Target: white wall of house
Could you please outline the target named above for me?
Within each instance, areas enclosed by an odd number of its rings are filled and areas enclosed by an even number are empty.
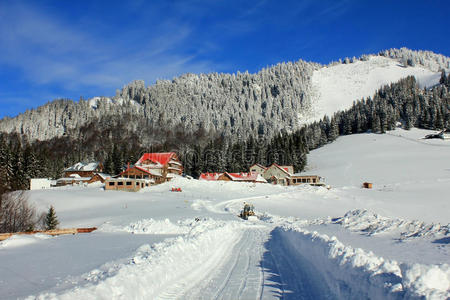
[[[285,173],[287,172],[284,172],[277,167],[273,165],[269,167],[263,175],[264,179],[268,180],[273,176],[277,178],[287,178],[288,176],[289,175]]]
[[[254,165],[250,167],[250,172],[255,172],[262,175],[263,173],[264,175],[265,169],[266,168],[261,168],[263,167],[256,165]]]
[[[47,189],[51,187],[51,180],[47,178],[33,178],[31,179],[30,180],[30,190]]]

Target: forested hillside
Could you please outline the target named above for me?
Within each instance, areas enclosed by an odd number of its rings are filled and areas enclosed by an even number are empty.
[[[25,178],[36,177],[57,177],[61,175],[62,169],[78,161],[95,160],[103,161],[107,172],[113,174],[118,174],[127,162],[135,162],[143,152],[164,151],[178,151],[188,175],[198,176],[200,172],[229,171],[245,171],[252,163],[270,164],[274,162],[285,165],[294,165],[296,171],[302,171],[306,164],[308,152],[333,141],[339,136],[370,131],[378,134],[394,128],[399,121],[404,128],[416,127],[431,129],[450,128],[450,76],[443,71],[439,84],[432,88],[424,89],[419,88],[414,77],[408,77],[398,82],[381,88],[375,95],[355,102],[350,109],[337,112],[332,116],[326,116],[321,120],[303,127],[290,133],[280,131],[271,138],[253,137],[233,141],[223,136],[212,137],[200,129],[189,135],[181,129],[177,131],[168,130],[160,133],[164,135],[164,143],[155,143],[148,147],[143,147],[136,131],[124,129],[121,124],[127,124],[127,114],[121,121],[107,129],[100,130],[92,124],[82,127],[77,140],[67,136],[56,138],[43,142],[23,143],[22,137],[16,134],[2,135],[0,142],[0,180],[3,189],[13,190],[27,188],[28,182]]]
[[[143,81],[135,81],[117,91],[114,97],[94,97],[93,99],[76,101],[64,99],[56,100],[36,109],[30,110],[14,118],[5,118],[0,121],[0,131],[8,133],[16,133],[30,142],[38,140],[42,141],[67,136],[78,140],[86,128],[94,128],[99,131],[110,131],[114,134],[121,135],[123,131],[130,131],[135,133],[142,147],[149,147],[156,143],[164,142],[168,132],[182,132],[184,136],[194,135],[200,131],[210,138],[223,137],[234,141],[252,136],[270,139],[279,132],[292,133],[313,116],[320,119],[324,115],[314,115],[319,91],[313,89],[312,78],[314,73],[325,66],[300,60],[296,62],[281,63],[274,66],[265,68],[253,75],[247,72],[231,74],[186,74],[171,80],[157,81],[154,85],[146,86]],[[383,51],[377,55],[397,61],[397,68],[403,68],[402,77],[390,76],[388,81],[380,81],[367,96],[381,86],[409,75],[415,75],[417,68],[438,72],[442,69],[450,69],[450,58],[427,51],[414,51],[403,48]],[[373,56],[365,55],[359,58],[347,58],[341,61],[330,63],[329,67],[367,61]],[[370,68],[367,73],[362,72],[359,81],[365,81],[370,74]],[[348,95],[346,102],[350,107],[352,101],[359,100]],[[347,82],[346,89],[359,89],[351,82]],[[371,67],[361,63],[363,69]]]

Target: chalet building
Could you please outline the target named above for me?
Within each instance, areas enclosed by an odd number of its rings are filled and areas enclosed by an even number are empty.
[[[80,177],[85,178],[90,177],[88,178],[94,177],[95,173],[99,173],[103,172],[103,165],[99,162],[80,162],[64,170],[64,178],[68,178],[75,174],[79,176]]]
[[[325,184],[320,180],[323,178],[317,175],[308,175],[297,173],[296,174],[292,174],[289,180],[289,185],[309,184],[315,186],[325,186]]]
[[[249,167],[250,171],[250,172],[257,173],[262,175],[267,169],[268,168],[259,164],[255,164]]]
[[[81,177],[80,175],[76,174],[71,174],[70,176],[57,179],[56,182],[56,186],[75,185],[80,185],[85,183],[87,184],[90,180],[93,177]]]
[[[119,175],[119,177],[131,178],[136,179],[144,179],[153,180],[157,184],[162,183],[168,181],[176,175],[182,175],[183,171],[183,167],[180,161],[177,156],[175,152],[169,152],[167,153],[146,153],[138,160],[134,166],[128,168]]]
[[[143,188],[151,186],[154,182],[150,180],[146,179],[134,179],[119,177],[121,178],[108,178],[105,182],[105,190],[114,190],[127,191],[134,192],[138,191]]]
[[[275,184],[286,185],[291,185],[308,184],[318,186],[324,186],[325,184],[321,181],[321,177],[316,175],[307,175],[298,173],[294,173],[294,169],[293,166],[281,166],[275,163],[268,167],[257,164],[252,165],[250,168],[250,172],[256,172],[262,175],[267,182]]]
[[[217,180],[220,181],[224,181],[245,182],[264,183],[268,183],[267,182],[260,174],[251,172],[249,173],[233,173],[225,172],[220,175]]]
[[[126,170],[122,172],[116,177],[105,180],[105,190],[119,190],[136,191],[142,188],[157,184],[163,183],[170,180],[178,175],[182,175],[183,171],[183,167],[176,153],[172,152],[166,153],[146,153],[132,166],[128,166]]]
[[[161,169],[144,168],[136,165],[129,167],[124,171],[117,176],[117,178],[138,179],[142,179],[149,180],[153,183],[155,184],[159,184],[165,182],[167,178],[163,177],[163,173]],[[170,179],[170,174],[166,174]]]
[[[199,178],[199,180],[212,181],[217,181],[220,175],[224,174],[222,173],[202,173]]]
[[[285,185],[289,185],[289,181],[290,177],[293,172],[293,167],[291,166],[278,166],[280,165],[274,163],[266,169],[266,170],[263,174],[264,179],[266,179],[269,183]]]
[[[111,176],[107,174],[103,173],[95,173],[88,182],[90,185],[90,183],[99,182],[104,183],[106,179],[110,178]]]

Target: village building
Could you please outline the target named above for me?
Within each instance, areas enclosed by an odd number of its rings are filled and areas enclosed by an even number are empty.
[[[64,178],[68,178],[72,175],[76,174],[80,177],[87,178],[87,177],[91,178],[96,174],[94,173],[99,173],[103,172],[103,165],[99,162],[80,162],[64,170]]]
[[[88,182],[90,185],[90,183],[99,182],[104,183],[106,179],[110,178],[111,176],[109,174],[101,173],[95,173]]]
[[[53,182],[50,178],[31,178],[30,181],[30,190],[34,190],[45,189],[51,188],[51,186]]]
[[[126,167],[127,169],[114,178],[106,179],[105,182],[105,190],[121,190],[136,191],[142,188],[150,186],[150,185],[163,183],[170,180],[178,175],[182,175],[183,171],[183,167],[178,157],[175,152],[169,152],[165,153],[144,153],[141,157],[134,165]]]
[[[143,188],[151,186],[154,182],[150,180],[146,179],[133,179],[121,177],[117,178],[108,178],[105,182],[105,190],[114,190],[127,191],[134,192],[138,191]]]
[[[126,170],[119,174],[116,178],[138,179],[142,179],[149,180],[153,183],[155,184],[159,184],[165,182],[167,178],[163,177],[163,173],[161,169],[145,168],[135,165],[133,166],[128,166]]]
[[[222,181],[246,182],[261,183],[267,183],[267,182],[260,174],[252,172],[248,173],[234,173],[224,172],[219,176],[217,180]]]
[[[308,184],[318,186],[324,186],[325,184],[321,181],[321,177],[316,175],[307,175],[299,173],[294,173],[294,169],[293,166],[281,166],[275,163],[268,167],[265,167],[259,164],[255,164],[250,167],[250,172],[256,172],[262,175],[267,182],[274,184],[287,185],[291,185]]]
[[[280,165],[273,163],[275,164],[273,164],[267,168],[263,175],[264,179],[265,179],[270,183],[284,185],[289,185],[289,181],[290,177],[293,172],[293,167],[291,166],[278,166]],[[292,173],[289,172],[291,171]]]
[[[250,172],[257,173],[262,175],[267,169],[268,168],[259,164],[255,164],[249,167],[250,171]]]
[[[87,184],[92,177],[81,177],[80,175],[76,174],[72,174],[67,177],[60,178],[56,180],[56,186],[75,185],[80,185],[85,183]]]
[[[308,175],[297,173],[291,175],[288,182],[288,185],[292,185],[309,184],[315,186],[325,186],[325,184],[320,180],[323,178],[317,175]]]
[[[220,175],[224,174],[222,173],[203,173],[199,176],[199,180],[212,181],[217,181]]]

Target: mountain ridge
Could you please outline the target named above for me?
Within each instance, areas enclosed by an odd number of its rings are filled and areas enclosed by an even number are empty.
[[[291,132],[313,119],[324,117],[314,109],[321,105],[314,90],[313,77],[321,70],[358,63],[363,65],[375,57],[380,57],[398,62],[400,67],[410,71],[421,68],[436,73],[443,69],[450,69],[450,58],[428,51],[416,51],[403,48],[386,50],[374,55],[364,55],[359,58],[349,58],[326,65],[300,60],[296,62],[281,63],[263,69],[256,73],[240,72],[229,74],[223,73],[195,74],[187,73],[169,80],[159,80],[155,84],[146,87],[144,82],[140,80],[134,81],[117,91],[114,97],[95,97],[86,101],[56,100],[12,118],[3,118],[0,122],[0,131],[24,135],[30,140],[46,140],[67,135],[75,138],[81,127],[91,124],[104,128],[120,122],[126,130],[137,131],[144,145],[154,142],[152,135],[159,128],[181,130],[190,134],[201,129],[213,135],[236,138],[246,138],[250,136],[265,136],[270,137],[279,132]],[[387,84],[391,81],[401,79],[394,76],[387,81],[380,80],[380,84]],[[357,99],[345,99],[349,105]],[[404,77],[414,72],[405,72]],[[127,116],[124,123],[121,116]],[[375,90],[381,86],[374,86]]]

